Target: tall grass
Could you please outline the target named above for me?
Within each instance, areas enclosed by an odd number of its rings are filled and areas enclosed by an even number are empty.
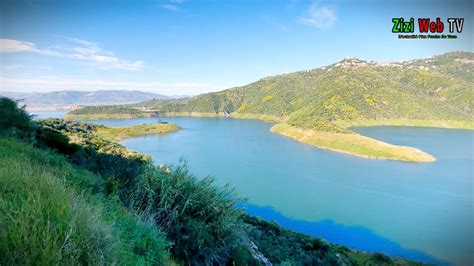
[[[132,196],[135,208],[148,216],[153,217],[156,222],[174,244],[170,250],[174,256],[190,263],[205,264],[215,263],[224,264],[231,258],[244,234],[243,224],[241,220],[242,211],[236,207],[238,200],[233,190],[227,186],[217,187],[212,178],[198,179],[191,174],[184,163],[172,169],[158,169],[151,167],[144,173],[141,186]]]
[[[164,264],[168,259],[166,250],[167,242],[164,237],[153,224],[129,213],[115,201],[93,196],[88,192],[92,184],[97,181],[98,177],[86,171],[75,168],[68,164],[63,157],[50,152],[38,150],[16,140],[0,138],[0,255],[0,265],[22,264],[41,264],[45,265],[58,264],[106,264],[125,263]]]
[[[66,186],[64,180],[53,171],[48,171],[47,167],[34,163],[30,163],[27,156],[20,154],[12,155],[12,147],[19,147],[13,143],[2,140],[0,147],[0,152],[2,156],[0,160],[0,190],[2,195],[0,203],[1,217],[0,249],[4,255],[0,258],[6,264],[49,264],[83,262],[90,262],[96,264],[102,264],[106,262],[115,262],[117,250],[114,246],[111,226],[98,218],[100,212],[95,208],[87,204],[82,196],[77,194],[70,188]]]

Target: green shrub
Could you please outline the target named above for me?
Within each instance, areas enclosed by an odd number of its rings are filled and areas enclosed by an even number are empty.
[[[212,178],[197,179],[189,173],[185,164],[172,169],[158,169],[152,166],[144,173],[143,182],[134,195],[134,205],[140,212],[153,217],[156,222],[174,244],[171,249],[172,254],[177,258],[192,264],[197,263],[225,263],[232,257],[232,253],[239,242],[240,236],[243,232],[242,223],[240,219],[242,213],[240,209],[236,208],[237,200],[232,189],[227,186],[217,188]]]
[[[28,114],[25,110],[25,106],[18,107],[18,102],[8,98],[4,97],[0,97],[0,135],[4,135],[17,137],[26,139],[30,139],[34,136],[34,132],[36,127],[34,122],[31,120],[32,116]]]

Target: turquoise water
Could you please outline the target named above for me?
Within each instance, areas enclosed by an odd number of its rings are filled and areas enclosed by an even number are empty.
[[[438,161],[423,164],[381,160],[370,160],[318,149],[269,132],[271,124],[252,120],[192,118],[166,118],[167,121],[176,123],[182,127],[181,131],[160,136],[145,136],[125,140],[122,144],[134,150],[152,155],[156,163],[176,164],[181,158],[186,159],[192,172],[199,176],[212,175],[222,184],[228,183],[235,187],[239,195],[248,199],[248,205],[244,206],[250,214],[261,216],[266,219],[275,220],[286,227],[362,250],[381,252],[429,262],[471,265],[474,261],[473,196],[473,167],[474,163],[473,146],[474,135],[473,131],[421,128],[393,127],[375,127],[354,129],[362,134],[395,144],[414,146],[430,153],[436,157]],[[157,119],[132,119],[128,120],[106,120],[98,122],[109,125],[119,126],[154,123]]]
[[[248,199],[252,214],[273,218],[281,216],[278,221],[282,223],[287,219],[292,219],[285,225],[347,245],[366,250],[378,250],[391,254],[430,261],[470,264],[474,261],[473,237],[473,131],[394,127],[376,127],[355,129],[362,134],[396,144],[415,146],[437,156],[437,162],[421,164],[365,159],[317,149],[269,132],[270,124],[251,120],[191,118],[169,118],[168,121],[178,123],[184,130],[167,135],[140,137],[126,140],[122,143],[131,149],[151,155],[157,163],[173,164],[185,157],[192,171],[200,176],[214,175],[220,183],[229,183],[236,188],[239,194]],[[128,124],[143,123],[154,120],[138,119],[108,122],[115,126]]]

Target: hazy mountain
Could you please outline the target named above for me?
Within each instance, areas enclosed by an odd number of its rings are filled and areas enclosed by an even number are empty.
[[[109,90],[83,91],[65,90],[63,91],[57,91],[42,93],[28,93],[6,92],[0,92],[0,96],[4,96],[16,99],[24,99],[29,107],[34,107],[51,106],[56,107],[74,105],[94,105],[117,104],[137,103],[145,100],[156,99],[168,99],[169,97],[153,93],[139,91],[121,90]]]

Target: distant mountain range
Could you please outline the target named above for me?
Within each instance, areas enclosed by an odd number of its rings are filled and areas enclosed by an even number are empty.
[[[29,108],[40,107],[65,107],[79,105],[99,105],[122,104],[126,104],[135,103],[147,100],[160,99],[159,100],[176,98],[148,92],[125,90],[108,90],[86,91],[64,90],[62,91],[57,91],[42,93],[35,92],[31,93],[5,92],[0,91],[0,96],[3,96],[15,99],[23,99]]]

